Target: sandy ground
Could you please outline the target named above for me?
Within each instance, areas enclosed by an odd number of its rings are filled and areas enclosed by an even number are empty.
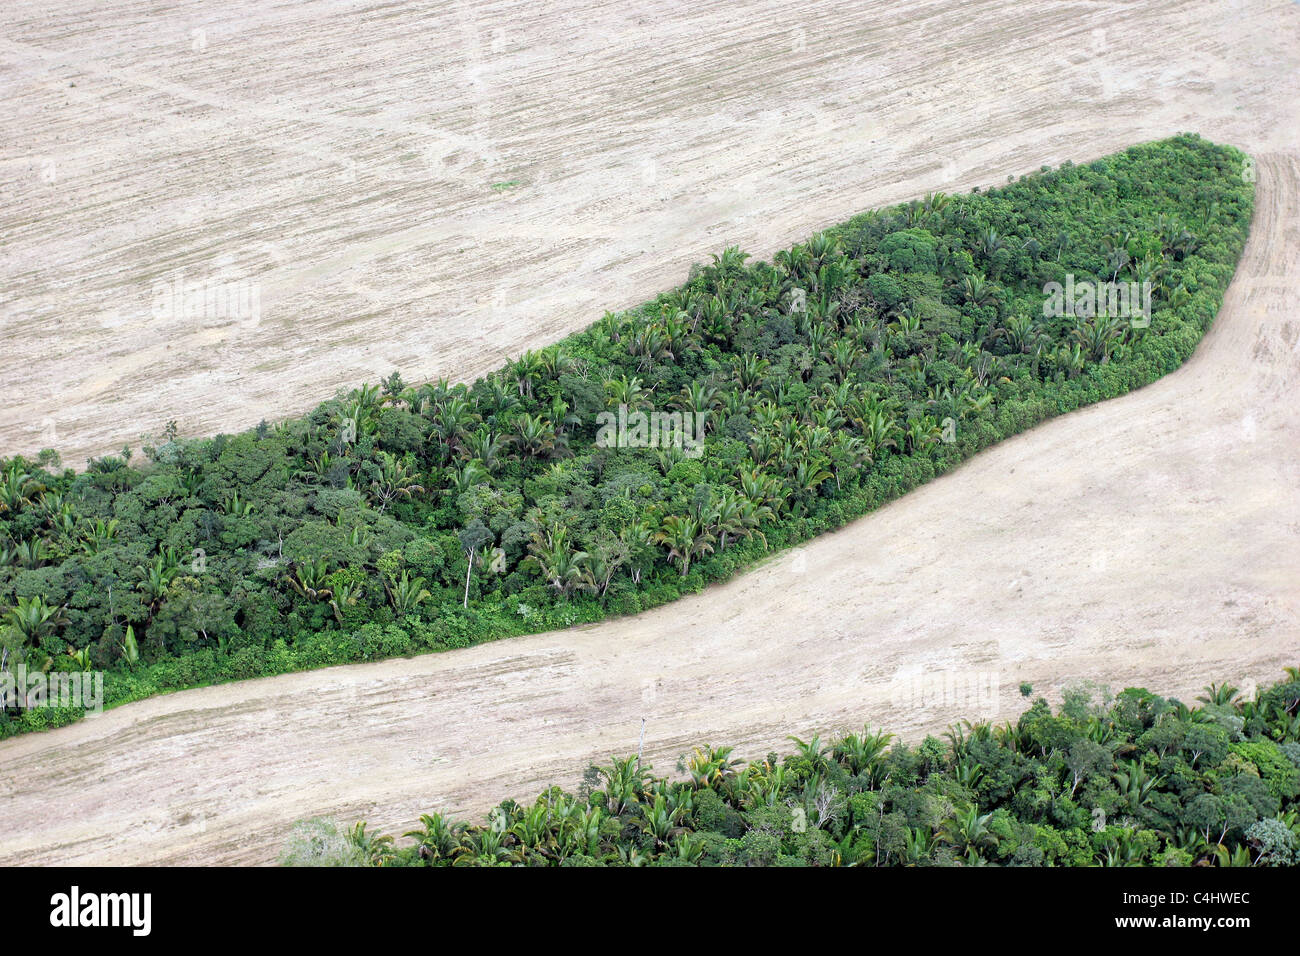
[[[237,430],[306,410],[337,389],[402,371],[409,380],[471,377],[682,280],[690,265],[734,242],[763,256],[855,211],[935,190],[994,184],[1042,164],[1089,157],[1190,128],[1261,151],[1294,144],[1298,10],[1293,2],[868,2],[804,5],[793,18],[787,3],[566,1],[400,4],[339,0],[295,4],[8,0],[0,11],[0,290],[1,455],[57,447],[73,467],[176,422],[183,436]],[[167,314],[164,290],[176,281],[258,295],[256,316],[213,304],[188,317]]]
[[[786,746],[783,737],[882,726],[912,738],[966,716],[1015,717],[1021,680],[1050,695],[1083,679],[1191,698],[1207,680],[1266,683],[1300,660],[1300,462],[1293,409],[1300,372],[1300,151],[1300,5],[1280,3],[900,3],[801,8],[798,24],[774,5],[460,5],[432,28],[424,15],[348,2],[271,8],[232,3],[219,23],[198,5],[154,14],[124,2],[117,16],[18,2],[0,11],[6,136],[3,146],[4,448],[34,448],[41,428],[81,454],[109,449],[170,417],[195,434],[310,405],[329,387],[387,373],[470,375],[592,320],[602,305],[649,295],[728,242],[766,253],[854,210],[938,188],[963,187],[1191,128],[1257,156],[1259,207],[1246,257],[1214,327],[1187,367],[1139,393],[1073,414],[1003,444],[872,516],[707,593],[634,618],[438,655],[197,690],[135,704],[66,729],[0,743],[0,863],[252,863],[272,861],[292,820],[322,812],[402,831],[424,810],[478,811],[507,795],[528,799],[550,781],[574,787],[588,762],[634,751],[644,716],[646,758],[665,771],[697,743],[734,743],[745,758]],[[261,283],[261,321],[187,330],[113,305],[176,270],[203,277],[225,268]]]

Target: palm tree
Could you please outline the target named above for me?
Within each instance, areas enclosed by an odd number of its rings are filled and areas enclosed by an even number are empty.
[[[698,321],[701,332],[710,341],[730,348],[734,331],[735,322],[733,316],[739,306],[733,308],[720,296],[714,295],[704,302],[700,310]]]
[[[706,847],[703,838],[696,837],[688,832],[681,832],[670,847],[669,852],[672,857],[693,865],[699,863],[705,853]]]
[[[790,481],[798,511],[802,513],[806,507],[808,501],[815,497],[821,485],[832,478],[831,473],[823,467],[824,459],[820,456],[812,457],[800,457],[790,475]]]
[[[771,507],[757,502],[746,497],[742,497],[740,504],[740,520],[743,529],[741,533],[746,537],[757,535],[763,543],[764,549],[768,548],[765,536],[759,529],[763,523],[775,520],[775,513]]]
[[[837,491],[842,488],[842,480],[845,473],[855,473],[872,462],[873,458],[870,447],[865,440],[857,436],[843,432],[838,432],[829,450],[830,469],[836,482]]]
[[[1220,842],[1214,849],[1214,857],[1219,867],[1248,867],[1253,866],[1248,848],[1242,845],[1235,846],[1231,851]]]
[[[517,360],[507,362],[505,372],[514,382],[521,397],[532,397],[534,386],[543,372],[544,365],[542,356],[532,351],[525,351]]]
[[[751,764],[748,769],[748,775],[737,779],[743,781],[745,808],[750,809],[762,806],[775,806],[787,790],[790,776],[783,765],[773,765],[766,760],[760,765]]]
[[[418,855],[427,863],[432,864],[451,860],[460,844],[466,827],[464,823],[456,822],[448,822],[440,813],[420,815],[421,829],[406,832],[404,836],[414,839],[418,848]]]
[[[908,419],[904,433],[904,443],[906,452],[913,454],[928,445],[938,442],[942,433],[938,423],[930,416],[924,415],[917,418]]]
[[[407,571],[403,570],[400,579],[390,579],[385,585],[393,608],[400,616],[414,611],[423,601],[431,596],[431,592],[424,588],[425,581],[423,577],[410,578]]]
[[[32,538],[34,539],[19,542],[14,549],[14,557],[18,565],[24,569],[31,570],[41,567],[51,558],[51,552],[45,540],[41,538]]]
[[[831,746],[822,744],[820,736],[815,735],[810,741],[805,741],[795,736],[788,737],[795,745],[798,756],[806,763],[809,776],[818,776],[828,767],[827,755],[831,753],[833,749]]]
[[[518,863],[522,858],[518,850],[513,850],[506,844],[507,836],[490,827],[474,831],[466,837],[465,842],[456,849],[453,865],[484,865],[493,866],[503,863]]]
[[[621,760],[614,758],[610,766],[597,767],[599,775],[604,778],[603,791],[605,795],[607,810],[616,817],[621,816],[634,807],[640,805],[649,768],[643,768],[638,758],[630,757]]]
[[[348,841],[357,849],[368,864],[372,866],[384,866],[396,857],[392,835],[367,834],[367,823],[358,821],[347,835]]]
[[[1203,689],[1203,693],[1197,696],[1197,700],[1205,704],[1220,706],[1233,706],[1240,702],[1241,693],[1239,688],[1227,683],[1222,684],[1212,683]]]
[[[997,252],[1007,247],[1006,241],[994,228],[990,227],[979,232],[978,239],[979,247],[985,258],[991,262]]]
[[[410,473],[408,462],[381,450],[377,477],[370,482],[371,498],[379,502],[379,513],[383,514],[389,503],[399,498],[409,499],[414,492],[424,492],[424,487],[416,482],[417,475]]]
[[[484,425],[464,440],[461,454],[471,461],[478,461],[490,475],[502,465],[504,454],[511,441]]]
[[[812,254],[807,246],[800,244],[796,244],[788,250],[779,250],[773,257],[773,264],[775,268],[788,277],[797,281],[808,273],[812,271]]]
[[[129,665],[133,665],[139,661],[139,648],[135,635],[133,626],[129,624],[126,627],[123,641],[119,645],[123,658]]]
[[[530,555],[523,560],[522,566],[535,568],[561,596],[568,596],[574,589],[595,590],[596,586],[587,566],[589,556],[587,552],[572,549],[568,543],[567,529],[558,526],[549,528],[537,528],[532,534],[529,546]]]
[[[17,461],[12,461],[5,470],[3,478],[0,482],[0,514],[8,512],[17,512],[30,505],[46,490],[44,485],[27,472],[22,470]]]
[[[717,503],[711,511],[711,530],[719,536],[719,551],[725,550],[729,533],[746,537],[752,533],[745,519],[744,500],[730,487],[724,489]]]
[[[553,423],[558,445],[567,449],[567,439],[564,437],[566,426],[582,424],[580,417],[570,412],[568,403],[557,393],[552,398],[549,413],[549,422]]]
[[[41,499],[41,509],[53,537],[70,541],[77,532],[77,518],[73,503],[64,501],[59,494],[47,492]],[[159,500],[160,504],[170,503],[168,498]]]
[[[429,440],[438,446],[438,452],[435,458],[440,464],[447,462],[461,446],[470,426],[480,418],[467,398],[461,395],[452,395],[436,408],[433,427],[428,436]]]
[[[629,377],[625,374],[618,379],[604,382],[604,386],[608,397],[607,406],[612,407],[625,406],[632,412],[650,404],[649,399],[650,391],[644,388],[642,379],[638,376]]]
[[[146,594],[151,609],[156,611],[167,592],[169,585],[179,572],[179,562],[172,548],[163,548],[153,559],[148,566],[137,565],[135,569],[141,578],[137,587]]]
[[[608,338],[611,344],[618,344],[621,338],[622,331],[626,324],[626,317],[622,314],[606,311],[598,322],[598,326],[603,334]]]
[[[907,827],[904,833],[904,847],[902,858],[906,864],[914,866],[928,861],[933,853],[935,844],[935,834],[928,829],[919,827]]]
[[[331,589],[326,586],[330,572],[326,558],[322,556],[311,562],[300,562],[295,565],[293,573],[289,578],[290,585],[301,595],[311,601],[327,601],[332,595]]]
[[[1058,365],[1067,372],[1070,379],[1077,378],[1082,371],[1086,364],[1086,358],[1080,344],[1076,342],[1073,346],[1063,345],[1057,350],[1056,357]]]
[[[922,331],[922,321],[919,315],[915,314],[911,306],[905,304],[900,306],[894,320],[887,325],[887,330],[900,337],[904,337],[918,333]]]
[[[563,345],[558,344],[545,347],[540,351],[539,360],[541,371],[547,376],[554,379],[565,373],[573,370],[579,366],[578,360],[568,353]]]
[[[828,349],[824,350],[822,354],[832,365],[835,369],[838,381],[844,384],[861,356],[861,351],[851,339],[842,338],[835,341]]]
[[[557,438],[554,427],[541,417],[523,413],[514,420],[514,432],[510,437],[513,445],[519,449],[520,456],[525,459],[550,457],[557,451]]]
[[[720,256],[716,254],[712,254],[713,267],[719,278],[719,284],[723,285],[728,280],[744,270],[744,264],[750,255],[741,251],[738,246],[727,246]]]
[[[679,822],[682,814],[682,807],[669,809],[664,795],[656,795],[652,806],[646,808],[643,817],[639,823],[640,828],[653,839],[654,847],[658,849],[666,847],[677,837],[688,830]]]
[[[962,286],[962,293],[965,301],[976,306],[983,306],[991,300],[993,293],[992,285],[981,275],[976,274],[964,276]]]
[[[673,359],[674,355],[670,347],[670,342],[662,327],[656,324],[650,324],[642,327],[633,337],[627,347],[628,354],[640,358],[639,367],[646,371],[653,371],[656,360]]]
[[[874,459],[882,448],[897,448],[897,443],[894,436],[901,433],[901,429],[892,413],[882,405],[874,402],[862,406],[858,415],[849,419],[860,431],[867,444],[870,453]]]
[[[766,507],[772,504],[782,502],[784,497],[781,491],[778,480],[760,469],[756,469],[740,472],[741,492],[745,497],[759,507]],[[769,506],[768,511],[772,513]]]
[[[690,564],[694,557],[713,551],[713,544],[716,539],[695,517],[671,515],[663,519],[659,531],[654,534],[652,540],[656,543],[666,546],[668,550],[668,560],[679,562],[682,578],[688,574]]]
[[[253,504],[241,498],[237,489],[219,505],[224,514],[234,517],[249,517],[253,512]]]
[[[447,470],[449,485],[445,492],[453,500],[488,478],[488,472],[484,465],[477,458],[466,462],[459,468],[451,468]]]
[[[330,605],[337,622],[342,624],[342,608],[354,606],[363,595],[363,586],[359,583],[355,583],[343,581],[338,583],[333,589],[333,595],[330,601]]]
[[[1111,316],[1093,318],[1076,326],[1073,335],[1084,350],[1088,358],[1101,364],[1106,364],[1119,345],[1124,332],[1119,318]]]
[[[927,194],[923,202],[923,207],[927,213],[927,217],[936,215],[941,216],[948,211],[953,198],[942,192],[932,192]]]
[[[721,787],[725,789],[727,782],[738,774],[740,761],[731,758],[733,748],[696,747],[686,766],[693,786],[697,789]]]
[[[1130,237],[1127,233],[1121,238],[1117,232],[1103,237],[1102,244],[1108,268],[1112,270],[1111,282],[1115,281],[1120,271],[1128,265],[1131,260],[1127,248],[1127,244]]]
[[[531,855],[552,863],[560,857],[558,826],[560,822],[547,801],[539,799],[532,807],[521,811],[514,807],[514,822],[506,830],[525,854],[525,861]]]
[[[1131,273],[1134,280],[1140,284],[1149,283],[1156,285],[1160,284],[1166,272],[1166,268],[1163,258],[1153,252],[1149,252],[1140,260],[1134,261],[1131,265]]]
[[[95,520],[82,535],[83,541],[82,548],[88,554],[97,554],[107,543],[116,537],[119,524],[118,519],[110,519],[106,522],[101,518]]]
[[[498,373],[490,376],[483,381],[482,386],[484,397],[483,404],[494,410],[489,417],[494,424],[506,421],[514,410],[520,403],[518,396],[509,386]]]
[[[684,386],[673,402],[673,407],[677,408],[692,414],[707,414],[711,412],[720,404],[718,388],[705,381],[695,380]]]
[[[810,238],[806,246],[811,271],[816,272],[837,260],[842,254],[842,246],[839,238],[826,230],[815,234]]]
[[[1162,783],[1164,778],[1159,776],[1151,777],[1141,763],[1134,761],[1122,764],[1123,768],[1115,773],[1114,778],[1117,787],[1124,799],[1130,811],[1136,812],[1144,805],[1150,802],[1157,787]]]
[[[1028,315],[1018,314],[1007,319],[1003,331],[1007,342],[1014,352],[1019,353],[1026,352],[1036,330],[1035,322]]]
[[[23,644],[35,646],[44,638],[53,634],[68,621],[64,606],[49,606],[42,595],[30,598],[18,597],[15,606],[6,611],[3,618],[4,625],[11,628],[21,636]]]
[[[325,479],[334,468],[335,462],[327,448],[314,456],[308,456],[306,460],[311,467],[295,470],[295,477],[307,482],[313,482]]]
[[[770,363],[766,360],[753,353],[744,353],[734,367],[736,378],[743,391],[754,391],[761,383],[770,367]]]
[[[765,433],[775,431],[779,424],[783,419],[784,412],[777,403],[766,400],[754,405],[752,412],[752,417],[758,430]]]
[[[846,764],[851,772],[855,775],[870,771],[881,762],[888,746],[894,735],[879,731],[873,735],[865,726],[862,735],[852,734],[847,736],[832,748],[834,759]]]
[[[955,812],[944,821],[937,834],[938,839],[961,853],[977,852],[997,845],[998,837],[989,829],[988,825],[993,813],[980,814],[977,806],[972,805],[966,809]]]
[[[665,315],[659,324],[664,340],[667,352],[676,357],[698,348],[698,343],[693,339],[691,318],[687,312],[680,311],[673,314]]]
[[[348,399],[366,411],[376,410],[382,403],[381,386],[364,383],[349,393]]]

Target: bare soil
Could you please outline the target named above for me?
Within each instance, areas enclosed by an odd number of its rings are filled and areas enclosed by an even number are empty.
[[[551,782],[575,787],[586,764],[635,751],[644,716],[646,758],[664,771],[698,743],[734,744],[743,758],[786,747],[784,738],[881,726],[913,740],[963,717],[1015,718],[1021,680],[1055,700],[1064,686],[1088,680],[1191,698],[1207,680],[1266,683],[1300,660],[1300,456],[1293,407],[1300,376],[1300,6],[1288,2],[856,3],[790,8],[772,4],[455,4],[442,16],[374,4],[174,6],[16,0],[0,11],[0,80],[7,106],[0,152],[0,285],[4,290],[0,447],[11,452],[58,444],[68,462],[113,449],[174,417],[186,435],[230,430],[306,409],[330,389],[386,375],[470,377],[681,279],[690,263],[734,242],[763,255],[861,209],[943,188],[952,191],[1189,129],[1244,148],[1257,158],[1258,206],[1251,240],[1220,315],[1189,365],[1140,392],[1074,413],[1006,442],[875,514],[722,586],[638,617],[429,656],[187,691],[128,706],[68,728],[0,743],[0,863],[261,863],[273,860],[292,821],[323,812],[401,832],[426,810],[476,813],[508,795],[525,800]],[[176,273],[259,282],[261,321],[170,323],[148,318],[153,281]],[[999,688],[994,709],[959,688],[992,676]],[[946,674],[958,689],[926,694]]]

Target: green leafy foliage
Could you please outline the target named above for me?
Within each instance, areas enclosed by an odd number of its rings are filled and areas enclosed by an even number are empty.
[[[793,738],[794,752],[741,765],[729,748],[700,747],[680,762],[674,778],[656,776],[633,757],[590,768],[577,796],[552,787],[527,806],[507,799],[477,826],[426,815],[403,847],[381,837],[382,855],[368,858],[381,865],[1003,866],[1289,866],[1300,862],[1300,812],[1294,783],[1300,751],[1300,669],[1292,668],[1286,681],[1247,701],[1234,689],[1197,709],[1141,691],[1126,691],[1108,705],[1077,698],[1055,715],[1041,698],[1014,723],[954,725],[943,741],[930,736],[914,749],[870,729],[834,742]],[[1209,755],[1195,729],[1216,729],[1227,713],[1245,728],[1237,741]],[[302,834],[295,830],[285,858],[301,858]],[[1143,719],[1134,722],[1133,701],[1142,700]]]
[[[80,474],[17,458],[0,462],[0,633],[12,657],[105,669],[108,705],[171,688],[440,649],[644,610],[728,577],[765,556],[868,513],[994,443],[1051,417],[1147,384],[1187,359],[1217,310],[1244,244],[1254,200],[1237,150],[1184,136],[1131,149],[1101,162],[1044,171],[987,193],[941,196],[861,215],[761,262],[732,247],[692,271],[687,283],[547,348],[527,352],[474,383],[405,385],[400,375],[341,394],[299,419],[205,440],[181,440],[172,426],[140,456],[96,459]],[[1152,282],[1150,326],[1044,315],[1045,286],[1068,276]],[[636,441],[598,442],[602,426],[622,416]],[[0,716],[0,736],[27,726],[12,714]],[[1275,774],[1266,778],[1274,791],[1290,785]]]

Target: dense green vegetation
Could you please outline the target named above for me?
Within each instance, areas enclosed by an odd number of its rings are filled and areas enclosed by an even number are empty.
[[[59,469],[54,454],[0,461],[0,653],[31,668],[105,668],[108,705],[178,687],[433,650],[639,611],[724,578],[766,555],[867,513],[997,441],[1053,416],[1149,383],[1186,360],[1215,314],[1245,242],[1254,200],[1237,150],[1183,135],[1088,164],[1043,170],[990,192],[927,198],[862,215],[760,263],[730,247],[677,288],[468,384],[406,385],[398,375],[329,400],[304,418],[204,440],[180,440],[173,425],[132,453],[91,461],[85,473]],[[1045,286],[1067,278],[1151,282],[1153,313],[1145,327],[1117,318],[1044,315]],[[602,447],[600,415],[621,408],[703,416],[701,454],[674,447]],[[71,720],[77,714],[50,708],[0,715],[0,735]]]
[[[326,818],[299,823],[285,849],[281,862],[311,865],[723,865],[1288,866],[1300,863],[1300,670],[1289,668],[1286,680],[1246,701],[1232,686],[1210,686],[1195,707],[1130,688],[1113,699],[1089,687],[1069,690],[1057,715],[1039,698],[1013,725],[963,724],[912,749],[868,729],[833,743],[793,739],[797,749],[782,760],[775,754],[742,767],[727,748],[700,748],[680,763],[676,782],[652,774],[633,757],[590,770],[578,796],[553,787],[528,806],[505,800],[478,826],[427,814],[400,850],[393,837],[369,832],[363,823],[345,831]]]

